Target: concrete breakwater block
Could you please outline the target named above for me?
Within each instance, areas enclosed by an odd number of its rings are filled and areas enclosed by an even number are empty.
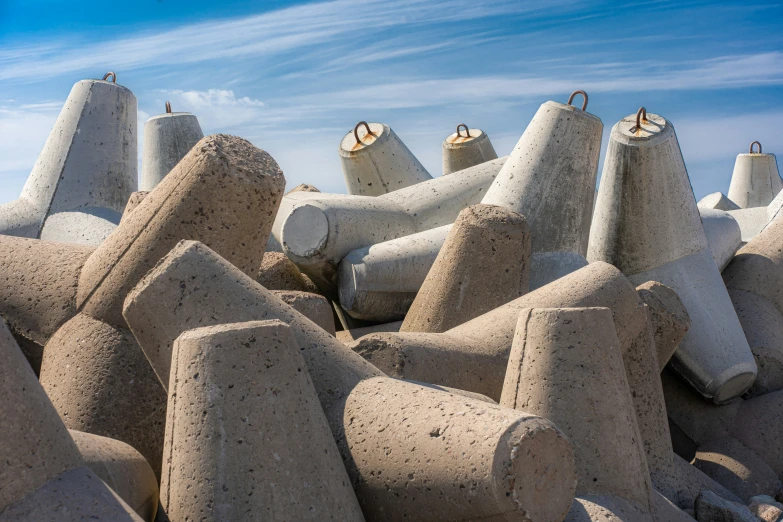
[[[277,298],[207,247],[196,242],[182,242],[145,277],[126,300],[124,315],[159,376],[168,376],[174,340],[187,329],[234,321],[278,319],[289,325],[298,345],[365,516],[374,520],[398,520],[402,518],[449,521],[455,518],[490,518],[517,512],[542,513],[536,518],[553,519],[568,509],[573,493],[572,453],[563,435],[551,424],[535,416],[503,409],[482,401],[389,378],[342,343]],[[482,426],[479,446],[476,437],[476,426]],[[474,455],[469,461],[462,458],[467,454]]]
[[[144,125],[144,136],[141,179],[139,189],[143,191],[151,191],[204,136],[197,118],[193,114],[185,112],[172,112],[170,104],[166,101],[166,112],[148,119]]]
[[[455,133],[448,136],[442,144],[442,172],[443,176],[498,158],[498,157],[488,135],[479,128],[470,129],[464,124],[459,124]]]
[[[726,211],[741,209],[740,207],[726,196],[720,192],[716,192],[707,195],[697,202],[698,209],[710,209]]]
[[[132,445],[146,457],[156,473],[160,472],[166,399],[165,392],[122,318],[122,305],[126,295],[150,268],[183,238],[197,238],[212,246],[248,274],[255,274],[261,264],[264,242],[269,233],[285,184],[283,174],[272,157],[242,139],[224,135],[205,137],[142,201],[117,230],[88,257],[79,273],[75,307],[79,313],[63,324],[47,343],[41,368],[41,382],[70,428],[117,439]]]
[[[661,116],[649,114],[642,108],[637,114],[626,117],[613,127],[591,232],[588,260],[608,262],[616,266],[636,284],[652,280],[661,282],[675,291],[687,308],[692,325],[672,358],[672,365],[705,397],[720,403],[727,402],[745,392],[756,378],[757,368],[709,247],[673,126]]]
[[[203,518],[238,521],[338,520],[363,521],[363,516],[296,342],[288,326],[278,320],[228,324],[199,328],[185,332],[174,342],[160,502],[171,520],[184,520]]]
[[[503,207],[479,204],[467,208],[460,213],[401,326],[400,332],[443,332],[513,300],[528,292],[531,234],[524,217]]]
[[[501,158],[466,169],[458,176],[443,176],[377,197],[299,192],[288,194],[283,199],[273,227],[273,234],[282,246],[284,252],[330,298],[337,299],[337,265],[352,250],[453,223],[461,210],[480,201],[506,159]]]
[[[733,216],[727,212],[719,210],[698,208],[698,210],[709,249],[720,272],[726,267],[742,244],[742,236],[739,224]]]
[[[775,155],[762,153],[762,145],[758,142],[753,142],[750,146],[749,152],[737,155],[727,197],[740,208],[745,209],[757,207],[767,207],[783,188],[783,181],[780,177]],[[753,146],[757,146],[756,151]]]
[[[118,224],[126,202],[137,186],[137,101],[130,90],[116,83],[116,76],[109,72],[103,80],[81,80],[74,85],[24,186],[19,199],[0,206],[0,234],[62,242],[99,245]]]
[[[497,401],[500,397],[518,315],[522,309],[534,307],[609,307],[612,311],[621,345],[624,351],[645,325],[646,312],[632,284],[614,267],[605,263],[597,262],[456,327],[441,333],[372,333],[348,345],[390,376],[452,387],[483,394]]]
[[[352,131],[346,134],[339,144],[339,153],[348,194],[366,196],[378,196],[432,179],[432,177],[389,126],[382,123],[358,122]]]

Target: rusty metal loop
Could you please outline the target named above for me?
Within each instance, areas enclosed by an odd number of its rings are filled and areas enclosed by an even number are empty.
[[[648,121],[647,118],[647,112],[645,107],[640,107],[638,111],[637,110],[636,121],[636,128],[637,132],[641,127],[641,121]]]
[[[171,105],[169,101],[166,101],[165,104],[166,113],[171,115],[172,111]]]
[[[358,129],[361,125],[365,126],[367,130],[367,134],[374,136],[367,122],[365,121],[359,121],[354,128],[354,134],[357,144],[362,143],[363,143],[360,139],[358,135]]]
[[[585,112],[588,102],[588,96],[586,92],[582,90],[575,90],[570,96],[567,102],[567,105],[571,105],[575,96],[578,94],[582,95],[584,99],[581,110]]]
[[[754,145],[758,145],[758,150],[757,154],[762,154],[762,147],[760,142],[759,141],[755,141],[750,144],[749,153],[753,154],[753,147]]]
[[[106,81],[110,76],[113,78],[111,82],[116,83],[117,77],[115,72],[110,71],[105,74],[103,78],[103,81]]]
[[[471,137],[469,131],[469,129],[467,125],[463,123],[457,125],[457,131],[456,133],[458,137],[462,137],[460,133],[460,129],[464,127],[464,128],[466,132],[466,136],[464,137]]]

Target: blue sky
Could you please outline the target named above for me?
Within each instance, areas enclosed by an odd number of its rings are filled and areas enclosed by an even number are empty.
[[[461,122],[486,130],[500,155],[510,152],[540,104],[551,99],[564,102],[572,90],[583,89],[590,95],[589,110],[604,122],[604,150],[613,124],[642,105],[672,121],[677,131],[696,197],[727,189],[735,157],[754,140],[762,141],[765,152],[783,152],[783,4],[779,1],[737,2],[671,1],[631,2],[492,0],[336,0],[327,2],[163,0],[95,2],[36,0],[0,0],[0,203],[16,198],[74,82],[116,70],[120,83],[132,89],[139,102],[139,133],[148,117],[162,112],[167,99],[175,110],[196,113],[206,133],[224,132],[243,136],[278,159],[290,187],[306,181],[328,192],[345,192],[337,150],[341,138],[359,120],[387,122],[434,176],[440,174],[441,141]]]

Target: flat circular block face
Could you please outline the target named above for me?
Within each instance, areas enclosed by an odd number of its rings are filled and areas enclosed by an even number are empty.
[[[165,113],[150,117],[146,122],[157,120],[164,119],[190,117],[196,118],[193,114],[188,112],[174,112],[172,113]]]
[[[460,136],[455,132],[446,138],[446,143],[457,145],[472,141],[482,136],[484,132],[480,129],[469,129],[470,137],[466,136],[464,130],[460,130]]]
[[[637,116],[634,114],[627,116],[617,124],[616,128],[620,135],[624,136],[632,140],[647,140],[664,134],[669,125],[666,119],[658,115],[649,113],[645,118],[640,118],[640,128],[636,127]]]
[[[716,404],[723,404],[728,402],[741,395],[751,387],[756,378],[756,373],[746,372],[731,377],[716,390],[713,400]]]
[[[320,248],[327,240],[329,231],[328,220],[322,209],[309,205],[304,205],[294,209],[284,224],[282,230],[282,239],[284,247],[295,256],[304,257]]]
[[[372,134],[367,133],[367,129],[364,125],[360,125],[356,133],[361,141],[357,143],[355,134],[353,130],[346,134],[340,144],[340,149],[349,152],[353,152],[364,149],[371,145],[381,137],[385,131],[383,123],[372,122],[368,124]]]

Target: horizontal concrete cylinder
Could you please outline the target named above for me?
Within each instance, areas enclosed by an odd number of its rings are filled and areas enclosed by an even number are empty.
[[[699,213],[706,237],[707,241],[708,247],[717,266],[720,272],[726,267],[742,244],[741,231],[738,223],[731,215],[724,211],[711,209],[704,209],[700,208]]]

